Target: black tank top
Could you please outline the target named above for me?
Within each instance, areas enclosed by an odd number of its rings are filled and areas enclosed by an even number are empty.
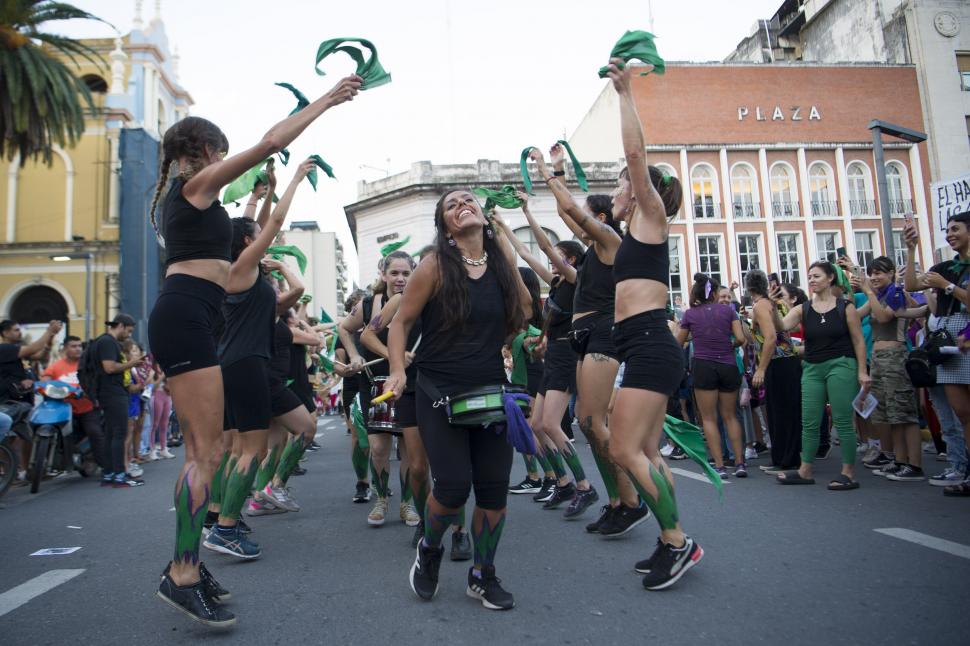
[[[429,379],[443,395],[453,395],[477,387],[507,383],[501,351],[506,335],[506,313],[501,289],[493,270],[489,267],[479,279],[466,278],[469,306],[469,316],[460,330],[445,329],[443,307],[454,307],[454,303],[443,303],[440,294],[434,296],[422,310],[420,318],[423,335],[416,359],[420,379]]]
[[[363,299],[361,303],[362,309],[362,314],[365,328],[370,325],[374,312],[374,302],[376,297],[372,294]],[[387,360],[383,360],[369,367],[370,375],[377,376],[387,376],[389,373],[389,364]],[[382,358],[378,354],[372,351],[361,343],[359,343],[359,334],[355,337],[358,347],[358,352],[367,362]],[[387,344],[388,332],[386,328],[377,334],[378,339],[386,346]],[[386,304],[386,294],[382,299],[381,308]],[[367,380],[367,371],[360,373]]]
[[[241,359],[253,356],[269,359],[272,355],[273,326],[276,315],[276,295],[272,287],[260,274],[252,287],[241,293],[227,294],[223,306],[224,328],[218,348],[221,365],[230,365]]]
[[[546,337],[550,340],[560,339],[568,334],[572,328],[571,320],[576,287],[576,283],[571,283],[560,277],[550,288],[549,294],[544,304],[543,317],[548,321],[548,325]]]
[[[302,344],[292,343],[289,349],[290,355],[290,377],[293,381],[291,389],[298,394],[304,399],[312,399],[313,390],[310,383],[308,368],[306,361],[307,352],[306,346]]]
[[[819,363],[841,357],[856,358],[846,318],[846,301],[839,297],[835,308],[824,313],[824,317],[813,309],[810,302],[804,303],[802,313],[804,332],[804,361],[811,363]]]
[[[614,311],[615,283],[613,277],[613,266],[605,264],[598,258],[594,246],[590,246],[586,251],[577,269],[577,274],[573,306],[573,313],[598,312],[613,315]]]
[[[292,332],[284,319],[279,317],[274,324],[272,339],[273,354],[270,363],[270,381],[275,393],[280,387],[284,387],[291,378],[291,349],[293,338]]]
[[[614,258],[613,277],[616,283],[630,279],[648,279],[656,281],[666,286],[669,282],[669,247],[666,241],[662,243],[645,243],[637,240],[628,232],[623,238]]]
[[[181,192],[185,182],[181,177],[176,177],[164,198],[158,220],[158,229],[164,241],[166,260],[166,267],[172,263],[195,259],[215,259],[231,261],[232,226],[228,214],[219,201],[214,201],[206,210],[200,210],[187,201]]]

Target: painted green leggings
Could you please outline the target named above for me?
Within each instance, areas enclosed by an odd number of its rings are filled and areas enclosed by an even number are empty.
[[[802,426],[801,459],[803,463],[814,463],[819,442],[819,430],[826,402],[831,405],[832,419],[839,435],[843,464],[854,464],[856,455],[856,435],[853,422],[853,409],[852,402],[859,390],[857,375],[857,361],[853,358],[840,357],[819,363],[804,362],[801,377],[802,401]]]

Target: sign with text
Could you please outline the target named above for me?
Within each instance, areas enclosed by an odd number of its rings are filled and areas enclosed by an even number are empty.
[[[953,214],[970,211],[970,172],[960,177],[931,184],[931,199],[933,209],[940,231],[945,231],[947,220]]]

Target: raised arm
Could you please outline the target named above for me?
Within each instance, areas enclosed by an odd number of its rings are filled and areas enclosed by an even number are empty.
[[[256,145],[236,155],[208,165],[190,178],[183,188],[183,196],[197,208],[204,209],[217,199],[221,189],[252,167],[289,145],[316,119],[329,109],[350,100],[358,93],[362,80],[358,75],[352,75],[341,80],[327,93],[300,111],[289,116],[272,127]],[[211,155],[221,151],[210,151]]]
[[[548,236],[535,219],[528,207],[528,194],[521,192],[518,194],[522,202],[522,210],[537,242],[540,248],[547,257],[552,265],[556,268],[562,278],[570,283],[574,283],[576,278],[576,271],[574,267],[565,262],[557,251]]]
[[[282,275],[287,287],[287,291],[281,291],[277,298],[277,315],[280,315],[295,306],[304,293],[304,286],[298,275],[284,262],[270,258],[264,258],[261,263],[264,268],[269,271],[277,271]]]
[[[18,353],[18,358],[24,359],[32,357],[42,352],[61,329],[62,325],[60,321],[50,321],[47,329],[35,340],[31,343],[20,347]]]
[[[519,256],[533,269],[541,280],[550,285],[553,279],[553,275],[546,266],[533,255],[525,245],[521,242],[501,216],[496,213],[492,215],[492,221],[500,227],[503,233]]]
[[[858,311],[855,313],[861,319],[867,313],[879,323],[887,323],[896,318],[896,312],[890,307],[880,302],[878,296],[873,288],[868,276],[861,272],[858,276],[853,276],[852,281],[857,281],[867,298],[868,312]]]
[[[912,292],[921,291],[926,288],[919,280],[916,273],[915,264],[915,253],[919,240],[919,235],[914,223],[906,223],[904,226],[904,238],[908,252],[907,256],[908,260],[904,274],[904,286],[906,290]]]
[[[277,182],[275,174],[275,163],[271,157],[266,167],[266,172],[268,179],[268,185],[264,186],[263,203],[260,209],[257,223],[261,228],[266,226],[270,217],[272,202]]]

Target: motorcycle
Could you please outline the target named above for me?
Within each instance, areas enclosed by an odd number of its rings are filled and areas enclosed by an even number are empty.
[[[75,448],[72,433],[72,410],[69,399],[80,395],[80,389],[62,381],[44,381],[35,383],[35,390],[43,399],[30,413],[27,422],[32,432],[32,444],[28,472],[31,493],[36,493],[45,474],[48,466],[65,470],[78,467],[75,463]]]

